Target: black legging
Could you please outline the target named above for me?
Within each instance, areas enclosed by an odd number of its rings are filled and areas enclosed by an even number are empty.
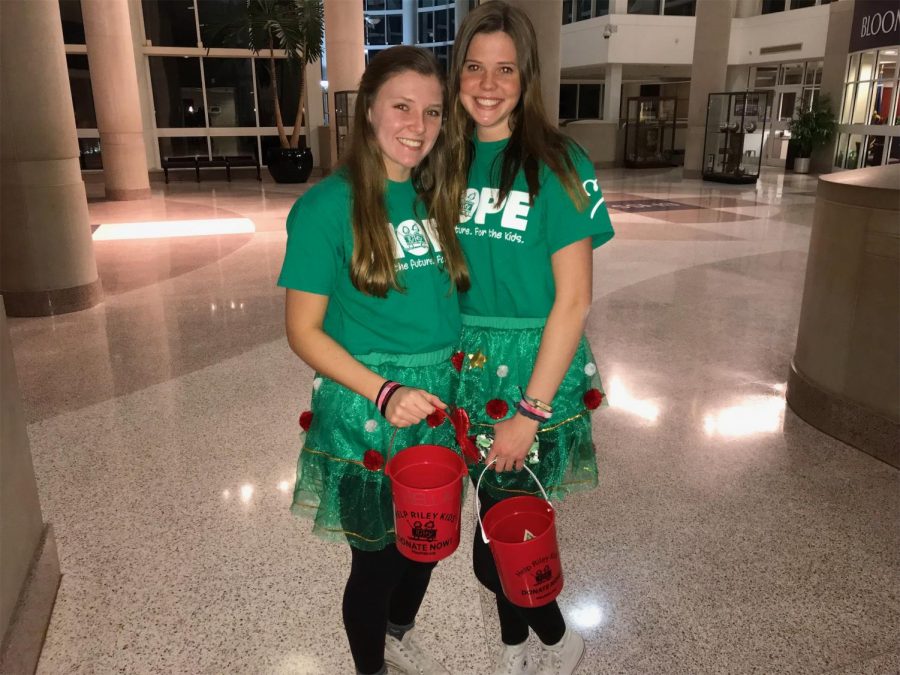
[[[352,555],[351,571],[344,592],[342,609],[344,623],[356,669],[361,673],[378,673],[384,665],[384,650],[387,622],[400,626],[405,626],[413,623],[427,589],[435,563],[415,562],[403,556],[393,543],[379,551],[364,551],[351,547]]]
[[[480,583],[495,594],[501,629],[501,639],[505,645],[518,645],[525,641],[530,627],[545,645],[557,644],[564,636],[566,625],[556,600],[544,606],[533,608],[525,608],[514,605],[508,600],[503,592],[492,554],[487,544],[483,541],[480,528],[476,527],[473,550],[473,566],[475,574]],[[498,502],[482,491],[478,494],[481,501],[481,513],[482,519],[488,509]]]

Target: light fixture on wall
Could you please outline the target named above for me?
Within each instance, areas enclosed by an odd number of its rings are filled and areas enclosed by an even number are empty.
[[[614,34],[618,31],[618,26],[614,24],[608,24],[604,27],[603,34],[604,39],[608,39]]]

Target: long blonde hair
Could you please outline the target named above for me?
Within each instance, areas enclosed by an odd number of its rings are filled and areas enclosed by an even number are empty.
[[[394,242],[390,232],[384,195],[387,177],[381,150],[368,114],[380,89],[390,78],[408,71],[435,78],[440,82],[446,111],[446,84],[441,69],[433,55],[424,49],[410,46],[396,46],[381,52],[370,61],[359,83],[349,147],[343,166],[352,189],[352,225],[354,244],[350,268],[352,284],[362,292],[379,297],[385,297],[389,289],[402,290],[395,269]],[[428,215],[434,222],[444,261],[444,269],[458,290],[463,291],[469,288],[469,277],[463,254],[455,233],[459,217],[459,199],[442,188],[448,178],[449,169],[446,133],[442,128],[432,149],[425,159],[412,170],[412,180],[418,196]]]
[[[499,0],[491,0],[472,10],[462,22],[454,44],[454,52],[449,78],[451,105],[448,116],[447,133],[452,155],[450,161],[455,170],[447,188],[461,199],[467,185],[467,176],[474,148],[471,141],[474,130],[474,123],[461,103],[459,95],[461,75],[472,39],[478,34],[504,32],[515,43],[521,90],[520,98],[510,116],[511,137],[504,151],[498,177],[500,203],[508,195],[518,172],[523,169],[531,202],[537,197],[540,189],[539,169],[542,163],[556,174],[569,196],[580,209],[585,207],[587,200],[570,153],[584,153],[580,147],[557,130],[548,120],[541,94],[540,68],[536,36],[530,19],[519,9]]]

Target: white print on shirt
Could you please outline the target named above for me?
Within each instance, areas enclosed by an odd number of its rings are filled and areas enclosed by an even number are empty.
[[[395,244],[395,259],[405,258],[406,253],[416,256],[426,255],[430,250],[441,252],[435,227],[433,220],[426,220],[421,224],[411,219],[403,221],[395,227],[391,224],[390,230]]]
[[[457,234],[461,236],[470,235],[500,239],[517,243],[524,243],[522,236],[508,232],[504,233],[488,228],[480,228],[476,225],[484,225],[486,215],[502,212],[500,228],[526,231],[528,223],[527,219],[530,209],[528,192],[513,190],[502,203],[498,203],[499,189],[485,187],[480,190],[473,188],[468,188],[462,200],[460,218],[460,223],[457,227]],[[601,193],[599,183],[595,178],[583,181],[583,189],[590,200]],[[589,212],[592,220],[600,206],[606,201],[601,195]],[[463,226],[474,218],[475,227]]]

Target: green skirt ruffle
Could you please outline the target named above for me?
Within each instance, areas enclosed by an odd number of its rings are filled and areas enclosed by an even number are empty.
[[[427,422],[397,430],[382,417],[372,402],[329,379],[316,374],[311,404],[312,419],[307,433],[301,434],[303,445],[298,461],[292,513],[313,519],[313,533],[327,540],[345,542],[361,550],[380,550],[395,540],[390,480],[384,475],[384,465],[391,456],[408,447],[423,444],[443,445],[458,451],[452,427],[446,418],[434,429]],[[453,349],[449,348],[424,354],[398,355],[373,354],[355,357],[384,378],[429,391],[448,404],[457,385],[458,375],[450,360]]]
[[[472,433],[491,433],[494,424],[515,414],[515,407],[528,383],[541,340],[545,320],[471,316],[465,315],[461,337],[462,366],[455,404],[467,410],[472,422]],[[597,485],[598,474],[596,456],[591,433],[591,413],[606,402],[594,359],[586,339],[582,338],[572,362],[552,403],[554,412],[551,420],[540,426],[537,435],[539,443],[537,461],[528,463],[552,498],[561,499],[572,491],[591,489]],[[480,484],[490,496],[497,500],[520,494],[540,494],[528,472],[497,472],[489,470]],[[494,419],[487,413],[487,403],[496,400],[505,401],[508,411],[501,419]],[[476,481],[484,469],[484,463],[470,466],[471,478]],[[495,403],[492,409],[503,407]]]

